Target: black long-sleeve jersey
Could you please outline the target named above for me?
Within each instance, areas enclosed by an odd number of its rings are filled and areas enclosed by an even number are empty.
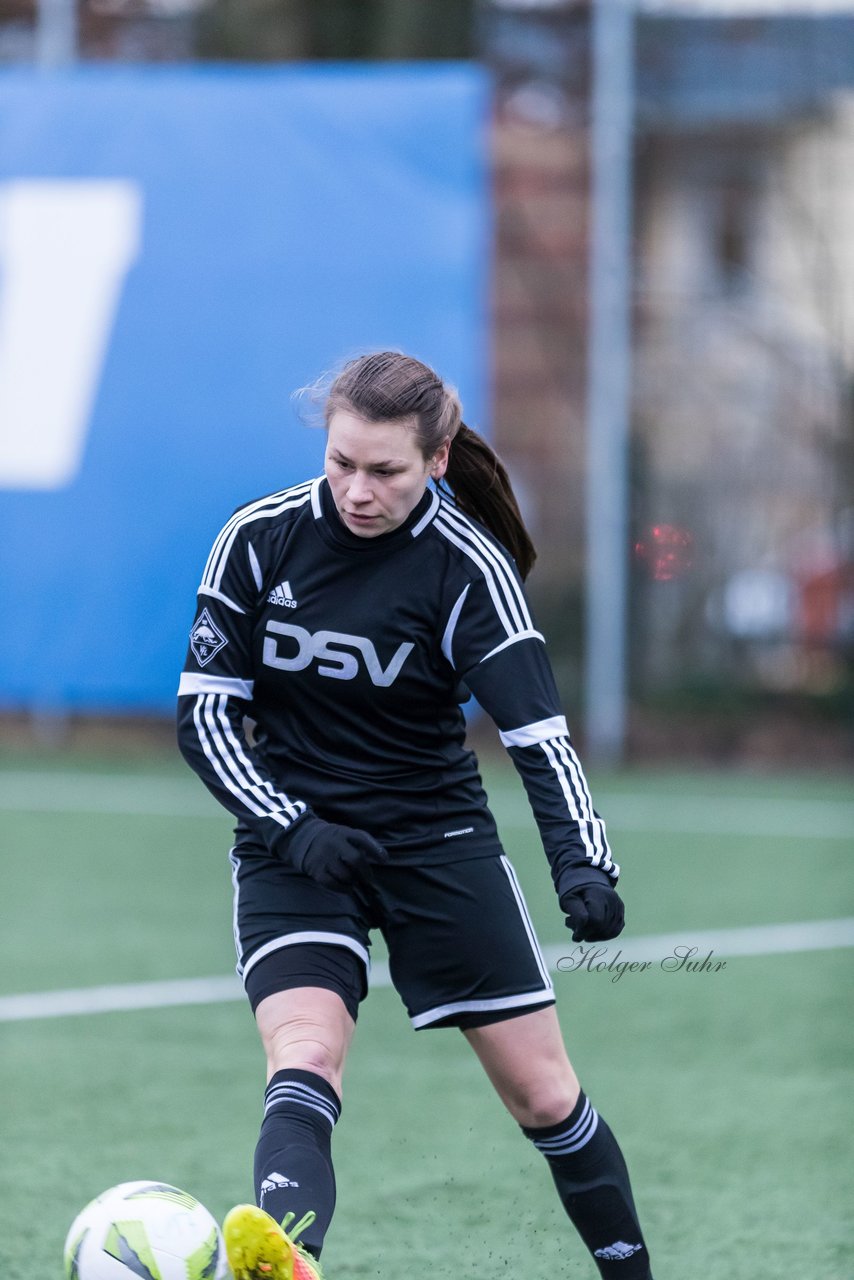
[[[216,538],[202,578],[179,695],[179,744],[186,759],[222,804],[258,834],[275,854],[308,842],[320,819],[363,829],[380,841],[395,860],[440,862],[496,853],[497,835],[473,754],[466,746],[461,702],[470,690],[492,718],[523,780],[559,893],[578,882],[615,882],[619,874],[569,736],[541,634],[536,630],[514,563],[504,548],[476,522],[429,488],[404,525],[374,539],[355,536],[340,521],[325,478],[319,477],[238,508]],[[247,718],[256,724],[250,737],[244,729]]]

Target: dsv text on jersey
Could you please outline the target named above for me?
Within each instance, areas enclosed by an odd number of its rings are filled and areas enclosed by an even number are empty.
[[[314,661],[318,661],[317,674],[331,678],[345,680],[354,679],[359,673],[361,660],[373,684],[379,687],[388,687],[393,684],[414,645],[411,641],[400,644],[386,667],[382,665],[373,642],[369,638],[326,630],[321,630],[313,634],[298,626],[272,620],[267,623],[262,654],[264,664],[283,671],[296,671],[305,669]],[[296,652],[281,653],[283,641],[296,642]]]

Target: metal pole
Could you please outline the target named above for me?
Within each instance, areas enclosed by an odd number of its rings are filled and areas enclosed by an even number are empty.
[[[588,367],[588,393],[585,712],[586,750],[590,758],[604,764],[618,763],[624,750],[626,711],[626,666],[628,521],[627,517],[631,347],[630,343],[631,257],[633,48],[634,22],[631,0],[592,0],[592,178],[589,283],[590,312]]]
[[[35,45],[35,63],[43,69],[54,69],[71,65],[78,60],[78,29],[77,0],[38,0],[36,16]]]

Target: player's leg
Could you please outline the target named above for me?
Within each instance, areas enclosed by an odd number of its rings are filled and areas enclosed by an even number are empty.
[[[614,1138],[581,1092],[565,1050],[554,1009],[553,987],[513,868],[497,845],[496,854],[449,864],[380,868],[376,877],[385,910],[383,929],[388,944],[391,975],[416,1028],[456,1026],[465,1031],[504,1103],[548,1161],[561,1201],[603,1274],[613,1280],[650,1280],[649,1263],[634,1208],[625,1163]]]
[[[626,1163],[612,1132],[582,1092],[566,1051],[553,1006],[488,1025],[463,1029],[507,1109],[547,1161],[562,1204],[596,1262],[602,1276],[614,1280],[651,1280],[650,1264],[632,1194]]]
[[[268,1063],[265,1111],[255,1155],[255,1185],[257,1206],[238,1206],[226,1219],[224,1231],[230,1264],[237,1280],[315,1280],[319,1273],[313,1264],[319,1255],[335,1206],[335,1181],[331,1148],[332,1131],[339,1115],[343,1067],[356,1023],[339,994],[322,987],[301,987],[270,994],[258,1004],[255,1015]]]
[[[523,1128],[546,1127],[567,1116],[576,1106],[580,1093],[580,1085],[567,1055],[557,1020],[554,1005],[486,1025],[462,1028],[506,1108]]]
[[[345,1061],[355,1028],[355,1020],[344,999],[336,992],[325,988],[308,986],[278,991],[261,999],[255,1010],[256,1022],[266,1056],[268,1085],[279,1071],[298,1069],[320,1076],[340,1098]]]
[[[346,946],[297,942],[280,947],[243,973],[267,1059],[267,1082],[264,1097],[264,1113],[255,1154],[254,1173],[256,1203],[279,1222],[288,1219],[291,1231],[304,1222],[299,1242],[318,1258],[334,1212],[336,1194],[331,1138],[341,1110],[342,1074],[366,980],[363,961]]]
[[[285,990],[265,998],[255,1012],[268,1063],[268,1082],[265,1092],[264,1113],[255,1154],[254,1171],[256,1202],[281,1223],[288,1214],[293,1228],[308,1215],[315,1215],[303,1228],[302,1243],[318,1257],[334,1211],[336,1194],[331,1135],[340,1115],[342,1070],[356,1024],[340,995],[320,987]]]
[[[332,1132],[340,1114],[342,1074],[361,1000],[366,995],[369,935],[362,904],[348,895],[325,889],[274,859],[247,834],[232,852],[235,895],[235,939],[240,973],[257,1022],[267,1059],[264,1113],[256,1150],[254,1167],[256,1204],[295,1235],[314,1257],[319,1256],[335,1207],[335,1181],[332,1157]]]

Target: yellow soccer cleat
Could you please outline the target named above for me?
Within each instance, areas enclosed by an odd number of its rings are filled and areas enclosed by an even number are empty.
[[[232,1209],[223,1222],[223,1233],[229,1264],[235,1280],[323,1280],[318,1263],[295,1243],[287,1233],[269,1214],[254,1205],[242,1204]],[[299,1223],[294,1231],[295,1236],[313,1220],[313,1215]],[[285,1220],[289,1226],[294,1215],[289,1214]]]
[[[294,1222],[296,1215],[292,1212],[287,1213],[282,1221],[282,1226],[294,1248],[294,1280],[324,1280],[319,1262],[298,1243],[296,1243],[297,1237],[315,1221],[316,1215],[313,1211],[309,1211],[298,1222]]]

